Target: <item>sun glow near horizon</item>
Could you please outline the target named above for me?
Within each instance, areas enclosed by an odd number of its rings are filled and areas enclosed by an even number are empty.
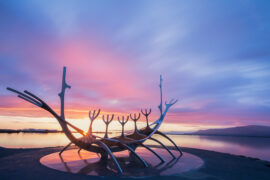
[[[46,117],[33,117],[11,116],[0,116],[1,129],[11,129],[15,130],[20,129],[44,129],[57,130],[61,130],[61,127],[55,118],[51,117],[52,118]],[[168,132],[179,132],[183,133],[212,128],[221,128],[225,126],[213,125],[208,125],[180,123],[174,123],[166,122],[166,118],[160,128],[161,131]],[[68,119],[66,120],[81,129],[85,132],[89,129],[90,122],[89,118],[84,118],[82,119]],[[100,115],[93,123],[93,132],[105,132],[105,125]],[[116,115],[114,119],[109,126],[109,132],[121,132],[121,126],[116,119]],[[125,131],[134,131],[134,121],[129,120],[125,126]],[[138,128],[142,128],[146,126],[145,119],[140,119],[137,123]],[[150,120],[150,122],[154,122],[154,120]]]
[[[142,107],[156,107],[159,103],[159,91],[158,86],[160,73],[164,78],[164,99],[177,98],[184,99],[172,107],[164,123],[174,132],[174,127],[168,124],[174,124],[177,129],[182,127],[186,130],[201,129],[211,127],[223,127],[243,125],[261,125],[270,126],[270,87],[269,40],[270,25],[269,20],[269,6],[256,1],[221,1],[208,3],[195,1],[162,1],[156,0],[154,4],[150,1],[140,1],[112,3],[107,4],[100,1],[66,1],[64,8],[61,2],[48,3],[47,1],[39,2],[29,1],[23,2],[0,1],[1,6],[5,10],[1,11],[0,26],[0,100],[0,127],[5,128],[59,128],[55,120],[46,112],[18,99],[5,90],[7,86],[14,88],[25,89],[35,93],[59,112],[59,94],[63,66],[67,67],[67,82],[71,87],[66,96],[66,119],[80,124],[81,128],[88,128],[88,121],[89,102],[95,105],[90,109],[96,109],[100,107],[107,112],[136,112]],[[157,112],[152,118],[158,117]],[[113,124],[110,128],[115,129]]]

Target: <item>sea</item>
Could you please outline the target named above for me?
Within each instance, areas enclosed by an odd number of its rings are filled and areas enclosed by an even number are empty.
[[[227,136],[222,136],[188,135],[167,135],[175,141],[175,143],[181,147],[187,147],[215,151],[224,153],[228,153],[236,155],[240,155],[249,157],[256,158],[263,160],[270,161],[270,138],[264,137],[249,137]],[[0,133],[0,146],[7,148],[31,148],[52,147],[68,145],[69,141],[63,133],[5,133]],[[170,142],[163,138],[155,134],[155,138],[157,138],[161,141],[166,145],[171,145]],[[145,143],[152,146],[156,143],[149,140]],[[114,134],[110,134],[110,136],[114,136]],[[102,133],[97,135],[102,136]],[[76,135],[79,136],[79,134]]]

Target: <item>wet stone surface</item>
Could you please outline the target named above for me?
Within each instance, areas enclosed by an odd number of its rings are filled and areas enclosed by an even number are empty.
[[[113,176],[134,177],[169,176],[176,176],[188,171],[198,169],[203,165],[203,161],[198,157],[189,153],[185,152],[181,158],[173,159],[172,157],[166,150],[158,148],[153,148],[157,153],[161,155],[165,162],[163,163],[154,155],[149,151],[143,148],[139,148],[135,151],[147,162],[148,166],[146,169],[143,164],[135,158],[134,160],[130,160],[128,152],[126,151],[114,153],[123,171],[122,175],[118,174],[113,162],[109,159],[108,161],[104,162],[99,161],[99,157],[97,154],[85,151],[81,151],[79,154],[77,149],[74,149],[66,151],[60,157],[58,152],[50,154],[45,156],[40,159],[41,164],[50,168],[61,171],[65,172],[69,172],[75,174],[84,174],[94,176]],[[178,158],[179,154],[178,151],[171,150]]]

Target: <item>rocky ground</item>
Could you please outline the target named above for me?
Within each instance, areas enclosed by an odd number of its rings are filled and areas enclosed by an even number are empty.
[[[186,180],[193,179],[191,180],[198,179],[202,180],[207,179],[220,179],[237,180],[241,179],[246,180],[251,179],[270,180],[270,162],[263,161],[258,159],[250,158],[242,156],[238,156],[199,149],[187,148],[182,148],[184,152],[188,152],[197,156],[204,160],[204,165],[200,169],[194,170],[184,173],[180,176],[164,177],[152,177],[146,179],[182,179]],[[64,179],[66,180],[71,179],[117,179],[120,177],[108,177],[108,178],[66,173],[50,169],[40,164],[39,159],[46,155],[60,150],[62,147],[56,147],[52,148],[23,149],[12,149],[0,148],[0,180],[9,179],[36,179],[40,180],[47,179]]]

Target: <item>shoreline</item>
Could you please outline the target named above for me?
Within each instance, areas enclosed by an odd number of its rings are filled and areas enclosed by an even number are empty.
[[[270,138],[270,136],[263,136],[247,135],[224,135],[208,134],[178,134],[168,133],[164,133],[167,135],[173,135],[188,136],[204,136],[215,137],[213,136],[220,137],[238,137],[253,138]]]
[[[218,137],[235,137],[252,138],[270,138],[270,136],[266,136],[250,135],[234,135],[210,134],[181,134],[173,133],[167,132],[169,133],[165,133],[166,135],[185,136],[201,136]],[[40,131],[34,131],[16,130],[9,130],[5,131],[0,131],[0,134],[17,134],[21,133],[30,134],[48,134],[65,133],[62,131],[52,131],[48,130]],[[94,132],[92,133],[100,134],[104,134],[104,132]],[[108,134],[119,133],[118,131],[116,132],[108,132]],[[74,132],[72,133],[76,133],[78,132]]]
[[[194,170],[184,173],[179,176],[172,176],[172,178],[182,179],[186,180],[193,179],[270,179],[270,162],[254,158],[223,153],[193,148],[182,148],[183,152],[190,153],[199,157],[204,161],[204,165],[200,169]],[[10,149],[0,147],[0,179],[40,179],[38,180],[46,179],[65,179],[107,179],[107,177],[103,178],[78,174],[71,174],[50,169],[42,165],[39,161],[41,157],[61,150],[63,147],[36,148],[22,149]],[[165,178],[160,176],[158,177],[151,177],[146,179],[159,179]],[[120,177],[108,177],[108,179],[117,179]]]

